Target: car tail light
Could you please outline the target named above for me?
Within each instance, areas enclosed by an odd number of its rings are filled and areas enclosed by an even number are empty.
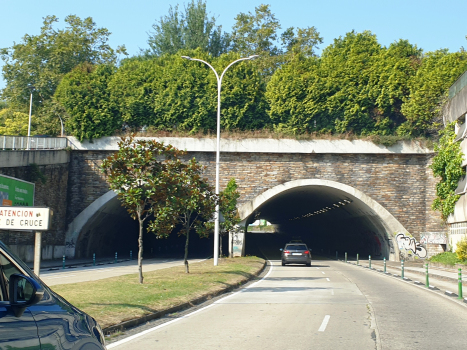
[[[286,254],[290,254],[290,251],[286,250],[283,252]]]
[[[305,254],[309,254],[309,251],[308,250],[303,253]]]

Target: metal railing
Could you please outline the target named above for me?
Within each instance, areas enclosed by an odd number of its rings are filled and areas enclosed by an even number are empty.
[[[14,136],[0,136],[0,148],[3,150],[36,150],[59,149],[65,149],[68,145],[67,138],[63,137],[36,137]]]

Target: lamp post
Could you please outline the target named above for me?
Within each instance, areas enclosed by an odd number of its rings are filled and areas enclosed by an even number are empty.
[[[220,121],[221,99],[221,86],[224,75],[229,68],[234,64],[241,61],[254,59],[260,56],[256,55],[253,55],[248,57],[238,59],[232,62],[225,68],[220,77],[215,69],[207,62],[203,60],[186,56],[180,56],[183,58],[188,60],[197,61],[201,62],[207,65],[214,72],[217,79],[218,96],[217,113],[217,137],[216,160],[216,178],[215,191],[216,195],[219,195],[219,170],[220,148]],[[215,211],[215,220],[214,243],[214,266],[218,266],[219,246],[219,203],[217,203]]]
[[[30,145],[30,138],[31,126],[32,108],[32,102],[33,96],[34,86],[30,85],[28,87],[30,91],[30,103],[29,114],[28,127],[28,131],[27,138],[28,136],[27,144],[27,148],[29,151]]]

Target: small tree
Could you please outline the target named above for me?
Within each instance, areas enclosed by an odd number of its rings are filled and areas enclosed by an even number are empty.
[[[193,158],[188,163],[184,163],[177,159],[171,162],[167,163],[167,171],[163,174],[169,178],[173,186],[171,192],[164,209],[164,215],[169,216],[175,220],[181,225],[181,229],[178,234],[186,236],[184,258],[184,262],[186,269],[186,273],[189,273],[188,252],[190,231],[194,229],[200,237],[207,237],[213,226],[213,219],[217,198],[213,188],[202,175],[204,168]],[[164,221],[162,215],[150,223],[149,229],[155,232],[158,237],[169,235],[173,228],[173,225],[167,225],[168,221]]]
[[[102,162],[102,170],[108,177],[110,188],[116,192],[119,198],[133,219],[138,220],[139,225],[138,248],[139,283],[143,283],[142,265],[143,253],[143,223],[151,215],[161,215],[160,221],[165,220],[165,226],[173,228],[173,219],[167,215],[166,203],[169,199],[172,184],[167,174],[167,163],[177,159],[183,152],[169,145],[165,145],[153,140],[136,140],[132,137],[122,138],[119,144],[119,151]]]
[[[220,211],[223,215],[225,221],[220,224],[220,240],[219,253],[222,257],[222,237],[228,233],[228,232],[233,231],[235,227],[240,221],[237,208],[237,201],[240,196],[237,190],[237,186],[235,178],[231,178],[226,187],[219,195],[220,207]]]
[[[464,236],[457,244],[456,251],[455,250],[457,258],[462,261],[466,261],[467,259],[467,240]]]

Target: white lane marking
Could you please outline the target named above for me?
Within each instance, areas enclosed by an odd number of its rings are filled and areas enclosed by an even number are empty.
[[[326,328],[330,318],[330,315],[326,315],[324,318],[322,323],[319,329],[317,330],[320,332],[324,332]]]
[[[325,274],[325,272],[322,272],[322,274]]]
[[[331,289],[331,295],[334,295],[334,291],[335,290]]]
[[[319,267],[317,267],[315,268],[319,270]]]
[[[329,282],[330,282],[330,279],[328,278],[325,279]]]
[[[139,337],[147,334],[151,332],[164,327],[168,325],[189,317],[201,311],[203,311],[217,304],[224,300],[242,292],[246,289],[250,288],[261,282],[269,276],[273,269],[272,263],[268,260],[270,265],[270,269],[266,275],[260,280],[246,287],[241,290],[223,298],[214,303],[181,317],[175,319],[144,331],[133,335],[129,337],[108,345],[105,348],[110,349],[121,345]]]

